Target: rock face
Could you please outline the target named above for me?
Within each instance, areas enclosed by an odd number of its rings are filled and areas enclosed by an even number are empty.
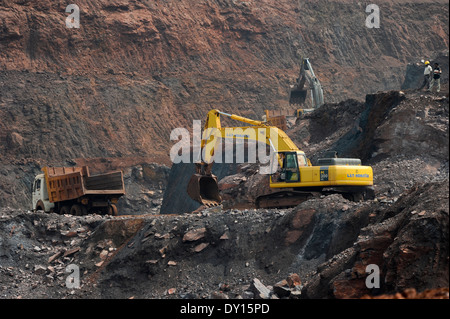
[[[197,1],[178,0],[141,2],[131,0],[77,1],[81,17],[79,30],[65,28],[65,2],[4,0],[0,5],[0,245],[0,293],[2,298],[276,298],[369,298],[384,294],[399,296],[430,296],[428,289],[448,287],[449,224],[448,149],[448,68],[444,65],[443,89],[440,94],[414,91],[421,66],[410,67],[404,78],[408,63],[448,56],[448,1],[384,1],[380,4],[381,28],[366,28],[365,4],[352,1],[243,1],[227,0]],[[192,120],[202,120],[211,107],[259,120],[265,109],[287,109],[288,89],[298,73],[300,57],[308,56],[325,90],[325,106],[299,119],[287,133],[314,161],[327,151],[335,149],[343,156],[358,157],[374,168],[376,199],[354,204],[337,195],[311,199],[290,210],[255,210],[250,208],[256,196],[267,191],[267,184],[255,165],[215,165],[215,173],[222,178],[220,186],[225,199],[223,206],[182,215],[177,214],[199,208],[193,202],[173,200],[186,192],[182,180],[193,173],[192,163],[187,176],[183,167],[174,165],[169,173],[172,129],[192,127]],[[44,165],[86,165],[97,171],[124,168],[128,197],[120,204],[130,213],[145,213],[141,216],[71,216],[28,212],[31,181]],[[66,268],[72,264],[80,266],[81,289],[68,289]],[[381,288],[367,288],[367,265],[379,266]],[[170,189],[164,194],[168,215],[154,215],[163,207],[162,189]],[[397,91],[403,83],[405,91]]]
[[[358,298],[365,294],[375,294],[388,291],[401,291],[409,287],[414,287],[420,291],[437,287],[445,287],[448,282],[448,232],[444,229],[448,228],[448,208],[447,201],[430,201],[431,194],[437,198],[444,198],[448,192],[448,181],[440,183],[431,183],[414,189],[400,198],[395,205],[373,219],[367,227],[363,228],[354,244],[317,268],[317,274],[313,275],[305,286],[303,293],[308,298]],[[366,281],[368,274],[366,267],[372,264],[377,265],[380,271],[380,289],[371,289],[366,286]]]

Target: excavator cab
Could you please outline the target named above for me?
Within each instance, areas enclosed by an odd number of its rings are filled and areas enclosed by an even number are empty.
[[[292,152],[281,152],[277,153],[283,165],[275,172],[271,175],[272,181],[284,182],[288,183],[293,182],[300,182],[300,167],[308,166],[308,161],[304,153]]]
[[[297,159],[297,156],[295,152],[288,152],[290,153],[285,153],[283,169],[282,170],[283,173],[285,178],[285,182],[298,182],[299,180],[299,171]]]

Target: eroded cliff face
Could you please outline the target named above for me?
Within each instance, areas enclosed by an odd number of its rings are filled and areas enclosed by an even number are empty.
[[[4,175],[19,181],[18,189],[7,192],[26,194],[30,177],[43,165],[69,165],[78,164],[92,158],[120,159],[120,168],[150,162],[170,164],[169,151],[174,142],[170,140],[170,132],[177,127],[192,128],[192,120],[203,120],[207,111],[212,107],[260,120],[264,109],[288,109],[288,88],[298,75],[300,56],[308,56],[324,88],[326,102],[336,102],[349,98],[363,100],[366,94],[380,90],[401,88],[407,63],[448,49],[448,3],[444,1],[380,1],[380,29],[365,27],[365,4],[352,1],[238,1],[234,0],[182,1],[75,1],[80,9],[80,29],[67,28],[65,8],[71,1],[51,1],[3,0],[0,5],[0,151]]]
[[[3,1],[1,7],[0,46],[2,124],[0,134],[3,142],[12,131],[20,135],[24,146],[21,155],[57,159],[88,156],[132,156],[136,154],[167,157],[170,131],[176,127],[192,127],[192,119],[203,119],[207,110],[212,107],[260,118],[265,108],[286,108],[289,83],[297,76],[299,57],[308,55],[324,87],[327,102],[335,102],[348,98],[364,98],[365,94],[379,90],[400,88],[407,62],[414,58],[429,56],[432,52],[448,49],[448,2],[428,2],[384,1],[380,3],[380,29],[365,27],[365,4],[351,1],[257,1],[95,1],[77,0],[80,11],[80,29],[65,27],[67,1]],[[2,151],[17,155],[17,150],[8,150],[3,143]]]

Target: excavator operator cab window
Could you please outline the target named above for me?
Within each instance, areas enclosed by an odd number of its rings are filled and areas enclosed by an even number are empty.
[[[295,168],[296,166],[294,154],[287,154],[286,159],[286,163],[285,167],[288,168]]]
[[[296,153],[285,153],[285,156],[283,166],[283,172],[285,177],[285,181],[288,182],[298,182],[299,180],[299,173],[297,155]]]

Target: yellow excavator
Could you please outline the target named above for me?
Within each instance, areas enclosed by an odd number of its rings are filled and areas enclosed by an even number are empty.
[[[270,180],[270,188],[278,190],[258,197],[255,203],[258,208],[283,207],[292,207],[312,197],[323,194],[341,193],[345,198],[355,201],[374,198],[373,179],[373,169],[369,166],[362,166],[360,159],[332,157],[318,159],[318,166],[313,166],[303,151],[298,148],[285,132],[275,126],[271,126],[264,122],[226,113],[214,109],[208,112],[201,142],[202,158],[196,162],[195,174],[191,178],[188,184],[187,191],[189,196],[201,204],[209,207],[219,205],[222,200],[219,191],[217,177],[211,172],[215,154],[220,139],[237,139],[261,142],[270,147],[271,159],[268,172]],[[232,119],[249,124],[249,126],[229,127],[221,127],[220,116],[226,116]]]

